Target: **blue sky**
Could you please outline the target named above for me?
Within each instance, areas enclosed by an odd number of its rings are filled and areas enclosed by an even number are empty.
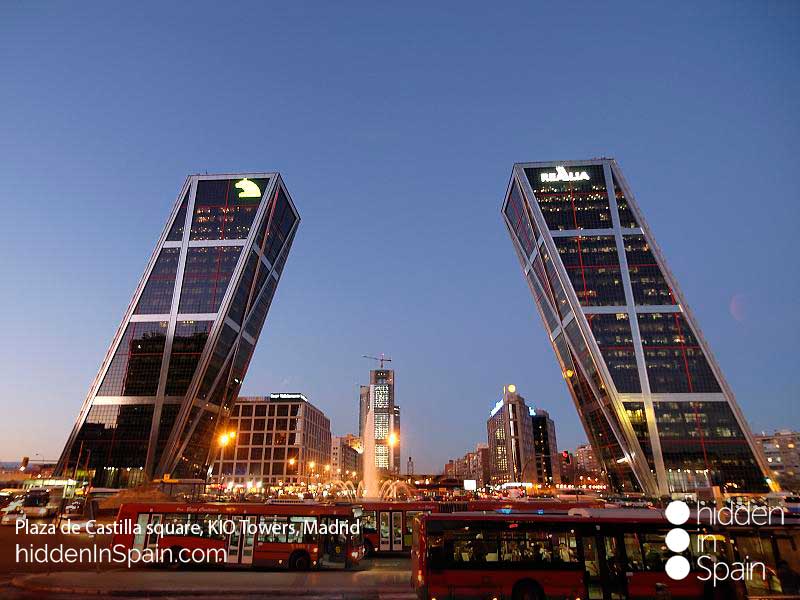
[[[549,410],[556,420],[560,447],[572,447],[585,439],[498,212],[513,162],[616,156],[746,414],[756,430],[798,426],[798,270],[796,256],[799,61],[797,8],[787,3],[730,3],[654,12],[631,5],[576,5],[562,13],[543,3],[510,4],[491,10],[489,4],[261,3],[149,3],[122,5],[7,2],[0,7],[0,171],[4,220],[0,343],[0,457],[57,456],[187,173],[280,170],[304,219],[243,388],[243,394],[302,391],[331,417],[335,434],[356,429],[358,387],[373,366],[360,355],[384,352],[393,358],[403,423],[403,455],[413,455],[418,470],[431,471],[485,439],[485,421],[504,384],[514,383],[531,404]]]

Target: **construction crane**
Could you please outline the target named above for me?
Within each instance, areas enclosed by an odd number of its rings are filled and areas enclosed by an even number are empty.
[[[385,358],[385,354],[381,353],[380,358],[366,355],[362,355],[363,358],[365,358],[377,361],[380,363],[380,369],[383,370],[384,368],[384,363],[386,362],[390,362],[393,360],[390,358]]]

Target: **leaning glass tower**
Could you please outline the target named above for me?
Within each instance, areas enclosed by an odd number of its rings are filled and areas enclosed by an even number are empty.
[[[775,485],[767,478],[767,466],[738,405],[649,229],[615,159],[603,159],[515,164],[501,212],[586,433],[613,487],[622,491],[642,491],[652,496],[718,487],[724,493],[766,492]]]
[[[179,194],[154,251],[80,411],[58,464],[57,474],[92,480],[95,485],[110,487],[131,486],[168,473],[177,478],[204,477],[215,448],[215,430],[224,423],[237,396],[276,289],[300,219],[278,172],[250,174],[189,176]]]

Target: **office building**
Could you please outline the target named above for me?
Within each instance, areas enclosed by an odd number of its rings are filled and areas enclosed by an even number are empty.
[[[575,474],[579,476],[584,476],[601,477],[603,474],[602,469],[596,458],[592,446],[588,444],[582,444],[577,447],[572,455]]]
[[[613,488],[622,491],[642,491],[650,495],[691,492],[699,488],[717,487],[723,493],[765,493],[771,484],[767,464],[730,389],[651,232],[616,161],[607,158],[575,161],[515,164],[501,211],[527,280],[589,440]],[[677,182],[672,173],[664,181]]]
[[[57,474],[71,474],[102,487],[133,486],[168,473],[174,478],[205,478],[219,423],[225,423],[246,372],[284,266],[300,218],[278,173],[229,175],[192,175],[186,179],[119,327],[100,366],[58,462]],[[121,223],[126,219],[124,209],[117,207]]]
[[[559,454],[559,461],[561,473],[561,484],[568,485],[573,485],[575,481],[575,458],[573,454],[567,450],[562,450]]]
[[[344,480],[352,480],[357,483],[361,478],[361,465],[362,455],[359,451],[360,445],[360,438],[351,434],[332,438],[331,453],[331,469],[337,478]]]
[[[266,488],[271,486],[325,482],[331,477],[331,432],[329,419],[301,393],[276,393],[268,396],[238,397],[224,431],[236,434],[227,445],[219,447],[212,465],[214,480],[225,484],[254,486]]]
[[[758,441],[763,449],[772,477],[777,480],[783,489],[795,492],[800,492],[800,432],[788,430],[779,430],[770,435],[765,433],[757,436]]]
[[[490,484],[497,485],[513,482],[531,482],[535,474],[535,455],[532,425],[529,409],[523,397],[517,394],[515,385],[510,385],[504,388],[503,396],[492,409],[487,425],[490,466]]]
[[[395,393],[394,370],[382,368],[370,371],[370,384],[366,386],[360,386],[359,418],[359,436],[363,439],[366,434],[365,430],[367,413],[371,406],[374,416],[375,464],[378,469],[388,474],[400,474],[400,446],[401,442],[400,427],[400,407],[395,404]]]
[[[475,451],[466,453],[463,457],[452,459],[445,464],[444,471],[445,475],[452,478],[464,480],[475,480],[479,488],[489,484],[491,475],[491,466],[489,446],[487,444],[479,443]]]
[[[561,473],[554,422],[547,411],[530,407],[529,410],[531,418],[534,444],[536,477],[535,482],[546,486],[551,486],[561,483]]]

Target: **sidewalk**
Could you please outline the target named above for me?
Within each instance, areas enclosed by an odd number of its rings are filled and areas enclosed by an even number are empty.
[[[99,572],[68,572],[22,575],[12,579],[12,585],[30,592],[69,594],[88,596],[229,596],[255,594],[262,596],[314,596],[322,598],[401,600],[412,600],[416,596],[411,588],[408,570],[385,570],[330,572],[302,572],[206,571],[185,572],[140,570]]]

